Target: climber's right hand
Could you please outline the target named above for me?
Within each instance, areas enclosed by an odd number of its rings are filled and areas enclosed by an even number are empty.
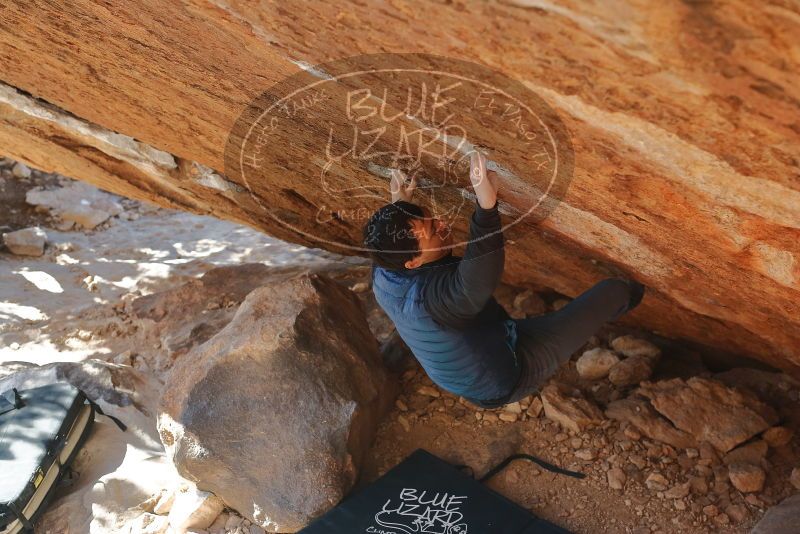
[[[496,205],[497,197],[498,178],[496,172],[487,170],[487,164],[485,156],[477,151],[473,151],[470,155],[470,179],[472,183],[478,203],[484,209],[491,209]]]

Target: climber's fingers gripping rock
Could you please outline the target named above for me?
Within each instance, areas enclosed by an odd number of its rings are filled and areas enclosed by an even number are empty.
[[[406,175],[401,171],[396,169],[391,172],[390,190],[392,201],[402,200],[410,202],[417,185],[416,176],[414,176],[409,180]]]
[[[487,170],[487,162],[485,156],[477,151],[473,151],[470,156],[470,179],[472,183],[478,203],[483,209],[490,209],[494,207],[496,203],[498,180],[496,173]]]

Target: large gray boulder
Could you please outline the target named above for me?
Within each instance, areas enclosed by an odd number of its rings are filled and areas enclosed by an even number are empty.
[[[295,532],[339,502],[352,487],[381,417],[392,402],[396,391],[381,361],[378,345],[365,320],[363,309],[356,296],[325,276],[305,275],[251,291],[228,326],[181,359],[173,369],[162,397],[158,432],[180,474],[196,483],[199,489],[213,492],[229,506],[270,532]]]
[[[778,505],[768,510],[761,520],[757,523],[750,534],[792,534],[798,532],[798,527],[800,524],[800,494],[787,498]]]

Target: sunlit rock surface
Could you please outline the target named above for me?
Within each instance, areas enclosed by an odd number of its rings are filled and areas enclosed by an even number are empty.
[[[358,241],[363,220],[343,217],[328,225],[314,222],[327,200],[317,181],[321,164],[301,138],[278,148],[293,170],[246,185],[225,174],[225,147],[229,132],[248,104],[273,84],[307,66],[364,52],[423,52],[476,62],[521,82],[554,109],[568,131],[574,154],[574,175],[565,198],[543,222],[518,224],[508,242],[505,281],[517,284],[540,284],[574,296],[601,277],[620,272],[638,278],[651,289],[641,307],[626,320],[662,333],[761,358],[798,375],[800,368],[800,171],[799,11],[794,4],[625,1],[595,4],[535,1],[429,3],[418,1],[386,3],[213,2],[169,0],[144,6],[119,1],[112,7],[85,2],[48,6],[12,1],[1,12],[0,57],[4,66],[0,91],[0,152],[42,169],[59,171],[121,194],[246,223],[289,241],[347,252],[315,238]],[[507,214],[531,201],[527,193],[507,188],[499,194]],[[293,215],[299,233],[265,216],[265,206]],[[342,179],[387,189],[387,178],[365,172]],[[467,230],[467,213],[453,227],[461,238]],[[490,130],[481,132],[488,144],[501,141]],[[362,204],[371,210],[381,203],[375,199]],[[322,134],[310,127],[309,140]]]

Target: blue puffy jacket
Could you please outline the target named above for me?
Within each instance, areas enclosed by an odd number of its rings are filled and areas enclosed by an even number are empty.
[[[377,301],[394,323],[400,336],[409,347],[432,381],[444,389],[471,400],[491,400],[501,398],[511,391],[520,375],[520,368],[513,348],[516,342],[515,323],[491,295],[502,273],[504,257],[500,218],[496,208],[485,210],[478,206],[471,220],[469,242],[463,259],[452,255],[410,270],[389,270],[374,265],[372,275],[372,287]]]

